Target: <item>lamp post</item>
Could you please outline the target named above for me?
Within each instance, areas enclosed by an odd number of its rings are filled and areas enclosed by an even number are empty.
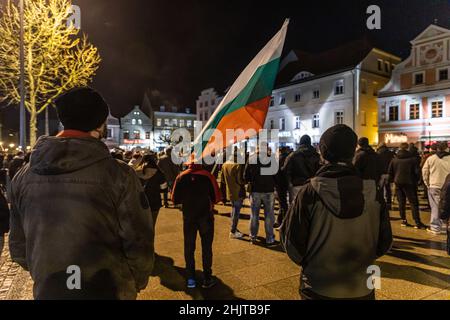
[[[20,145],[23,149],[26,145],[26,123],[25,100],[25,58],[24,53],[25,55],[24,44],[24,0],[20,0],[19,6],[20,16],[20,54],[19,52],[20,58],[20,108]]]

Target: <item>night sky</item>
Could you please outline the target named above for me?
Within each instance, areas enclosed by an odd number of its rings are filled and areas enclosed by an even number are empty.
[[[409,52],[409,42],[436,19],[443,26],[450,26],[450,0],[399,0],[373,1],[357,0],[273,1],[269,2],[242,0],[238,1],[148,0],[74,0],[82,9],[82,29],[100,50],[103,61],[93,84],[95,88],[101,91],[111,106],[114,115],[120,116],[128,112],[134,104],[141,104],[145,88],[156,89],[172,97],[179,106],[194,107],[196,99],[202,89],[213,87],[221,91],[230,86],[242,70],[265,44],[280,28],[285,18],[291,19],[285,51],[296,48],[314,52],[324,50],[369,34],[381,48],[406,58]],[[378,4],[382,11],[382,31],[370,31],[366,29],[366,8],[371,4]]]

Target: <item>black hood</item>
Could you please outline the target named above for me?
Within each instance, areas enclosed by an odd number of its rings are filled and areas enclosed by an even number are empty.
[[[363,152],[370,154],[374,154],[376,153],[374,149],[370,146],[366,146],[364,147],[360,147],[357,151],[358,153]]]
[[[398,159],[406,159],[414,157],[412,156],[414,155],[410,152],[406,150],[399,150],[396,155]]]
[[[439,151],[435,153],[437,154],[436,155],[441,159],[443,159],[445,157],[450,156],[450,153],[445,151]]]
[[[36,144],[31,156],[30,163],[30,168],[32,172],[41,175],[54,175],[70,173],[80,170],[100,161],[111,157],[108,149],[104,143],[94,138],[69,138],[47,137],[41,137]]]
[[[317,152],[315,148],[310,145],[303,144],[299,146],[299,147],[295,152],[296,155],[301,154],[308,156],[315,154]]]
[[[358,175],[357,170],[352,165],[334,164],[329,164],[320,169],[315,178],[311,179],[311,184],[321,199],[324,204],[333,214],[335,216],[342,219],[352,219],[360,216],[363,212],[365,203],[364,200],[363,187],[364,189],[363,181]]]

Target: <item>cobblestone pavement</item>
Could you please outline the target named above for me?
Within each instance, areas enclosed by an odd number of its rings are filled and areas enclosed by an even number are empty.
[[[190,290],[185,288],[182,225],[181,213],[174,209],[163,209],[158,220],[155,243],[157,255],[154,273],[150,279],[148,287],[140,293],[139,299],[254,299],[258,300],[271,299],[280,299],[289,300],[298,299],[299,268],[290,261],[279,247],[268,249],[262,245],[251,245],[247,238],[243,240],[228,240],[230,207],[218,207],[220,213],[216,217],[216,230],[214,244],[214,262],[213,269],[219,280],[219,284],[213,289],[208,290],[196,289]],[[402,228],[397,218],[399,213],[394,211],[391,213],[395,241],[393,249],[389,254],[377,261],[382,273],[381,290],[377,290],[377,299],[385,300],[394,299],[450,299],[450,258],[445,251],[444,236],[434,236],[424,231],[411,228]],[[0,259],[0,299],[32,299],[32,281],[27,273],[11,262],[6,244]],[[239,226],[242,232],[248,232],[249,209],[245,208]],[[422,221],[429,221],[429,211],[422,210]],[[197,251],[197,270],[201,268],[201,254]],[[260,230],[260,236],[264,236],[264,230]],[[199,242],[197,248],[201,247]]]

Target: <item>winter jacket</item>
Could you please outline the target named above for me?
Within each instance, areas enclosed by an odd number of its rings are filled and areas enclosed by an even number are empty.
[[[382,173],[382,169],[379,162],[378,155],[370,146],[368,147],[363,147],[357,150],[355,154],[355,157],[353,162],[360,175],[363,180],[370,180],[379,181]]]
[[[281,153],[279,157],[279,168],[275,178],[276,182],[276,189],[279,191],[287,191],[289,188],[289,183],[285,172],[283,169],[286,163],[286,161],[289,155],[288,153]]]
[[[388,172],[390,164],[395,156],[395,153],[390,150],[386,147],[384,146],[385,147],[381,147],[377,150],[378,158],[378,169],[379,167],[381,173],[384,174],[388,174]]]
[[[180,167],[173,163],[173,162],[170,155],[163,155],[158,161],[158,166],[164,175],[166,180],[171,187],[180,172]]]
[[[177,178],[175,182],[172,194],[172,199],[175,205],[182,205],[183,216],[186,221],[194,221],[206,215],[212,215],[213,205],[221,201],[220,191],[215,178],[211,173],[205,170],[199,165],[195,165],[191,164],[189,169],[181,173]]]
[[[138,292],[146,287],[154,263],[154,235],[152,217],[141,183],[131,167],[120,161],[113,159],[104,143],[96,139],[88,137],[82,138],[42,137],[38,141],[32,154],[31,161],[18,172],[12,183],[11,198],[12,205],[10,238],[9,243],[12,259],[30,272],[34,282],[34,298],[39,299],[135,299]],[[68,266],[77,266],[81,272],[81,290],[67,290]]]
[[[272,193],[275,191],[276,179],[275,174],[270,175],[263,172],[263,168],[270,168],[272,164],[262,164],[257,154],[253,154],[249,161],[245,167],[244,176],[245,182],[249,184],[249,191],[252,193]]]
[[[11,180],[12,180],[19,169],[23,166],[24,162],[24,157],[19,157],[17,156],[13,158],[8,167],[9,172],[9,176]]]
[[[442,220],[446,220],[450,219],[450,174],[449,174],[446,179],[443,187],[441,191],[441,196],[439,212],[440,210],[440,217]]]
[[[287,253],[291,259],[302,267],[301,290],[308,290],[323,297],[334,299],[352,299],[365,297],[371,294],[372,290],[367,287],[368,267],[374,264],[375,260],[386,253],[392,245],[392,232],[388,213],[381,196],[377,190],[375,181],[361,179],[356,169],[350,165],[344,165],[330,164],[323,167],[309,183],[301,188],[295,202],[289,211],[281,229],[281,241]]]
[[[245,198],[246,195],[245,190],[245,183],[243,175],[245,166],[229,161],[228,161],[223,164],[220,176],[220,180],[222,184],[225,184],[226,190],[227,199],[231,201],[237,201]]]
[[[391,182],[393,182],[398,185],[411,185],[416,186],[420,180],[420,171],[415,157],[412,156],[411,153],[405,150],[399,150],[396,156],[391,163],[388,171]]]
[[[0,237],[2,237],[5,233],[9,232],[9,226],[10,212],[7,201],[4,196],[0,191]]]
[[[428,158],[423,167],[422,170],[423,181],[428,188],[434,188],[441,189],[443,186],[446,178],[450,173],[450,153],[444,152],[437,152],[436,154]]]
[[[314,176],[319,169],[321,160],[320,156],[312,146],[305,145],[301,145],[298,150],[289,155],[286,161],[285,165],[283,169],[288,180],[289,185],[296,186],[301,186],[305,184],[310,178]]]
[[[145,167],[143,171],[143,176],[140,176],[142,182],[144,187],[145,193],[149,202],[150,207],[152,211],[158,211],[162,207],[161,194],[161,187],[166,181],[164,175],[159,168]]]

